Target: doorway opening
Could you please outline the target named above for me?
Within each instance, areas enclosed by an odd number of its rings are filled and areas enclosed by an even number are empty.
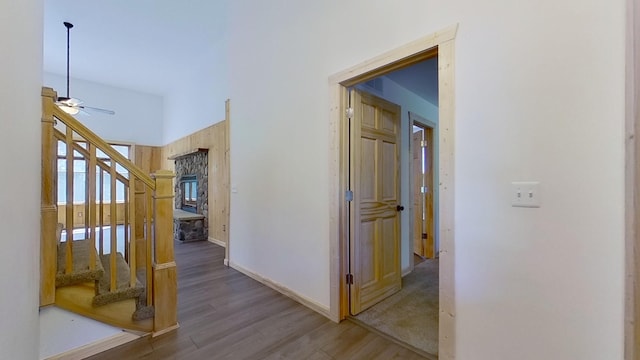
[[[330,213],[331,224],[331,299],[330,314],[337,322],[349,316],[350,308],[350,287],[357,282],[365,283],[367,279],[358,279],[357,266],[352,269],[350,259],[355,228],[359,226],[362,234],[363,220],[354,218],[355,201],[358,195],[350,189],[352,170],[363,166],[348,142],[354,137],[349,116],[349,89],[397,70],[403,69],[432,58],[437,57],[437,77],[439,100],[437,138],[440,146],[437,158],[439,178],[438,182],[439,202],[435,211],[438,215],[434,222],[435,231],[439,245],[438,304],[439,319],[438,328],[438,357],[443,358],[453,358],[455,334],[454,289],[453,204],[453,135],[454,115],[453,111],[454,59],[454,41],[458,26],[454,26],[383,54],[330,77],[331,95],[331,128],[333,137],[331,151],[333,161],[330,168],[332,201]],[[404,270],[410,272],[413,266],[412,247],[407,244],[409,250],[401,255],[407,256],[410,266]],[[408,152],[408,142],[401,142],[397,152]],[[387,150],[386,155],[393,153],[388,143],[380,142]],[[394,228],[392,225],[371,230],[372,232]],[[399,229],[409,229],[405,223]],[[379,221],[392,218],[390,214]],[[407,127],[405,134],[410,135]],[[383,259],[383,255],[376,258]]]
[[[353,113],[350,126],[352,135],[349,140],[353,165],[350,174],[350,186],[353,193],[349,254],[349,267],[354,280],[349,287],[350,319],[407,346],[424,355],[438,355],[439,268],[434,227],[434,180],[438,177],[433,161],[435,146],[433,139],[437,132],[438,104],[438,60],[435,52],[431,57],[411,66],[388,73],[350,88],[350,107]]]

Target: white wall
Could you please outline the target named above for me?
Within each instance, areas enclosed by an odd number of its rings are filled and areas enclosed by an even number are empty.
[[[201,58],[197,62],[201,66],[194,67],[189,71],[183,70],[186,74],[177,82],[172,82],[172,91],[165,96],[165,120],[163,132],[163,144],[167,144],[218,122],[225,120],[225,100],[229,98],[229,78],[226,48],[227,48],[225,37],[214,43],[204,43],[200,52],[190,55]],[[208,56],[203,53],[214,53]]]
[[[163,112],[163,96],[139,92],[75,78],[70,78],[70,95],[83,101],[83,105],[113,110],[116,115],[109,115],[92,111],[87,111],[88,115],[79,112],[75,117],[97,134],[106,140],[130,142],[138,144],[158,146],[162,145],[164,117]],[[66,76],[44,72],[44,86],[50,87],[57,91],[59,96],[66,96]]]
[[[407,0],[400,5],[382,0],[276,2],[236,1],[230,7],[230,85],[233,104],[231,128],[231,182],[238,190],[231,197],[231,260],[327,307],[329,303],[328,76],[394,48],[458,22],[460,26],[456,42],[455,228],[456,350],[458,359],[621,359],[623,336],[623,216],[624,2],[620,0],[556,0],[512,2],[502,0],[442,2],[433,0]],[[509,182],[520,180],[541,181],[543,203],[540,209],[511,208]]]
[[[18,2],[0,2],[0,33],[6,35],[0,37],[0,48],[3,54],[0,58],[0,78],[2,82],[0,89],[0,162],[4,175],[0,181],[0,198],[2,202],[0,209],[0,225],[3,248],[0,253],[0,347],[3,359],[38,359],[38,314],[40,213],[40,134],[42,70],[42,0],[27,0]]]

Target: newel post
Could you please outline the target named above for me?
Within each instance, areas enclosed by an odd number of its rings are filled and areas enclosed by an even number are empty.
[[[178,327],[177,318],[177,278],[176,265],[174,257],[173,222],[173,211],[174,205],[173,184],[174,172],[167,170],[160,170],[150,176],[156,180],[156,187],[154,197],[155,218],[154,222],[155,232],[155,253],[153,265],[153,295],[155,312],[154,319],[154,335],[158,335],[172,330]]]
[[[50,88],[43,87],[41,94],[42,98],[41,139],[42,150],[41,155],[41,214],[40,275],[40,306],[49,305],[55,303],[55,279],[57,268],[57,243],[56,236],[57,214],[55,181],[56,165],[56,143],[54,139],[54,129],[55,121],[53,115],[53,108],[58,95]]]

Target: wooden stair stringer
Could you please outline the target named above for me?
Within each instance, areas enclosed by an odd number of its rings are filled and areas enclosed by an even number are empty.
[[[97,307],[92,305],[95,294],[95,288],[93,282],[62,287],[56,289],[55,303],[58,307],[101,322],[120,328],[147,333],[153,332],[153,319],[140,320],[136,321],[132,320],[131,316],[136,310],[136,299],[127,299]]]

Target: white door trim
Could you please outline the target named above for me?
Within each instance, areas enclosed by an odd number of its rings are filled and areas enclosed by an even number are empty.
[[[627,0],[626,49],[626,86],[625,153],[625,200],[625,317],[624,321],[625,343],[625,360],[635,360],[640,359],[639,339],[640,334],[640,223],[637,219],[640,200],[640,186],[638,182],[640,178],[640,146],[637,139],[640,128],[640,35],[640,0]]]

